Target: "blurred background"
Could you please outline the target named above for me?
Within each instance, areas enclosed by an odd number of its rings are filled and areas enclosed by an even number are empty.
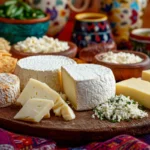
[[[149,20],[150,14],[150,0],[148,1],[148,5],[145,11],[143,19],[144,19],[144,22],[143,27],[148,27],[149,29],[150,25],[150,18]],[[88,9],[85,11],[88,12],[86,11],[91,12],[99,12],[99,7],[101,6],[96,4],[99,4],[100,0],[91,0],[91,2]],[[75,4],[76,7],[79,8],[83,5],[84,1],[85,0],[74,0]],[[76,13],[72,11],[70,17],[69,21],[70,20],[74,20],[74,17]],[[6,0],[0,0],[0,4],[4,3]]]

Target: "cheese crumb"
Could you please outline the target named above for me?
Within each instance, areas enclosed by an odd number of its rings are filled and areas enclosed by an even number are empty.
[[[15,49],[21,52],[32,53],[51,53],[64,51],[69,49],[69,47],[68,42],[59,41],[58,39],[50,38],[52,37],[42,36],[44,37],[37,39],[39,38],[33,37],[28,37],[26,40],[18,42],[14,47],[15,47]]]
[[[135,101],[130,99],[130,98],[123,95],[118,95],[120,96],[111,97],[113,98],[108,99],[108,101],[97,106],[94,110],[94,115],[93,113],[92,118],[97,117],[101,120],[107,119],[108,120],[112,122],[119,122],[123,120],[137,119],[145,117],[148,117],[148,113],[142,110],[140,105],[136,102]]]
[[[104,53],[104,54],[100,56],[100,60],[106,62],[118,64],[130,64],[142,62],[143,60],[142,58],[134,54],[128,53],[123,52],[115,53],[111,51],[110,51],[106,53]]]

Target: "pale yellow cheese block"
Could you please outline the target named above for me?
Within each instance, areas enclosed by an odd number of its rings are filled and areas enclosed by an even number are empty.
[[[141,104],[147,108],[150,108],[150,83],[147,81],[141,80],[134,78],[130,78],[132,79],[125,80],[117,83],[116,86],[116,94],[118,95],[122,94],[126,96],[130,96],[130,98],[134,100],[139,102]]]
[[[142,71],[142,80],[145,80],[150,82],[150,70],[144,70],[146,71]]]
[[[36,98],[49,99],[54,101],[54,102],[59,98],[59,94],[48,86],[48,85],[44,83],[34,79],[30,78],[30,79],[20,95],[17,100],[17,102],[21,104],[22,105],[24,105],[27,101],[28,100],[32,98]]]
[[[54,105],[54,104],[53,100],[42,99],[38,98],[32,98],[34,99],[29,99],[23,106],[20,110],[15,116],[14,119],[26,121],[31,122],[40,122],[43,117],[48,113],[46,112],[49,112]]]

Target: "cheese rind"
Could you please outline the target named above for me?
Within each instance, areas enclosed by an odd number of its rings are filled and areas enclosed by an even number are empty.
[[[63,66],[62,69],[62,78],[64,91],[67,96],[68,99],[76,110],[82,111],[83,110],[88,110],[92,109],[98,105],[99,104],[104,102],[108,99],[115,95],[116,89],[115,84],[116,84],[114,76],[111,70],[110,69],[99,65],[89,64],[81,64],[77,65],[73,65]]]
[[[7,73],[1,73],[0,76],[0,107],[5,107],[11,105],[11,104],[16,102],[16,100],[18,97],[20,93],[20,82],[19,78],[15,75]]]
[[[33,122],[40,122],[43,117],[47,114],[54,105],[54,102],[52,100],[42,99],[36,99],[38,98],[34,99],[36,98],[28,100],[20,110],[14,117],[14,119],[26,121]]]
[[[142,80],[145,80],[150,82],[150,70],[144,70],[146,71],[142,71]]]
[[[18,61],[15,71],[15,74],[20,78],[21,82],[21,90],[25,87],[30,78],[33,78],[38,80],[47,84],[53,89],[58,92],[61,92],[62,90],[61,77],[61,66],[75,64],[77,63],[74,60],[67,57],[61,56],[34,56],[30,57],[24,58]]]
[[[19,104],[24,105],[26,102],[27,101],[32,98],[36,98],[49,99],[54,101],[54,102],[59,98],[59,94],[52,89],[46,84],[39,81],[31,78],[22,92],[17,100],[17,103],[21,103]]]
[[[146,107],[146,108],[150,108],[150,83],[147,81],[142,80],[134,78],[130,78],[132,79],[125,80],[120,82],[116,84],[116,94],[118,95],[122,94],[126,96],[130,96],[130,98],[138,102],[142,105]]]

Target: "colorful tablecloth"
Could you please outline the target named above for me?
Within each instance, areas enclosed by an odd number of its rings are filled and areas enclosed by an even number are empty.
[[[45,139],[36,137],[26,136],[21,135],[6,131],[7,130],[0,129],[0,150],[150,150],[150,135],[146,135],[139,138],[140,139],[127,135],[121,135],[113,138],[104,142],[99,142],[91,143],[87,145],[79,147],[61,148],[57,144],[56,142],[51,139]]]

